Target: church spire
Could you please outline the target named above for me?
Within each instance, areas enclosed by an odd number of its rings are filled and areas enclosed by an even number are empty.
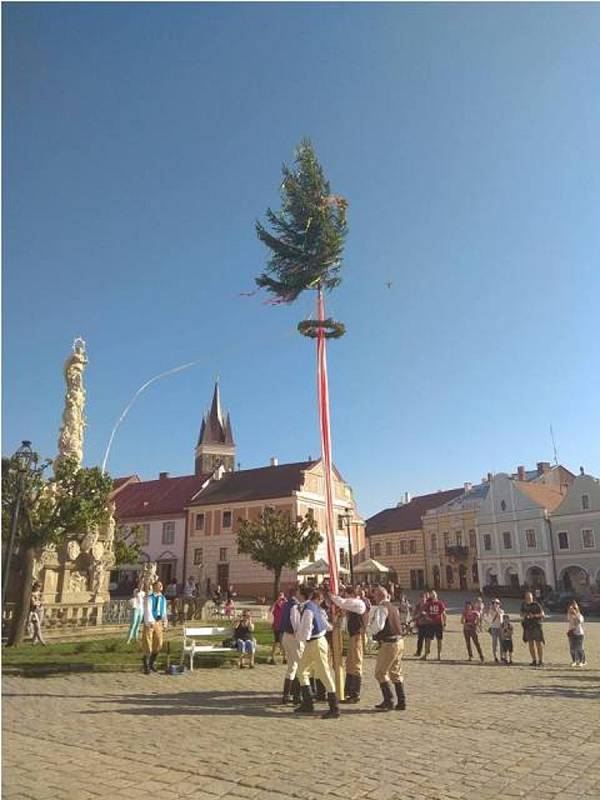
[[[220,392],[220,383],[217,377],[215,384],[210,411],[203,416],[196,449],[196,474],[211,472],[221,464],[228,470],[233,470],[235,466],[235,444],[233,438],[231,423],[229,414],[225,417],[222,410]]]

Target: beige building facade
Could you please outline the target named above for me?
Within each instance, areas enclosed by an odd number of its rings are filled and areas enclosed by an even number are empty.
[[[257,520],[267,506],[288,514],[293,518],[312,514],[324,539],[314,555],[314,560],[326,559],[324,481],[321,461],[313,461],[279,465],[275,463],[268,467],[224,473],[196,495],[188,505],[188,538],[186,554],[186,575],[193,575],[207,594],[219,585],[222,589],[232,583],[239,595],[271,597],[273,587],[273,574],[260,564],[237,552],[237,534],[241,520]],[[364,523],[358,512],[351,489],[336,470],[334,477],[334,502],[337,557],[342,565],[349,566],[349,552],[348,529],[349,525],[353,560],[355,564],[365,557]],[[281,586],[283,590],[297,581],[297,570],[285,569],[281,577]],[[299,568],[306,565],[307,561],[300,564]]]

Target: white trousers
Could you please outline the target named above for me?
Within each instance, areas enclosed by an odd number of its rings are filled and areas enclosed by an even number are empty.
[[[284,631],[281,642],[284,651],[287,664],[286,678],[292,680],[296,677],[299,662],[304,649],[304,643],[298,641],[294,635]]]
[[[298,677],[301,686],[309,686],[311,673],[322,682],[325,688],[328,693],[335,693],[335,684],[329,660],[329,647],[325,636],[307,641],[298,666]]]

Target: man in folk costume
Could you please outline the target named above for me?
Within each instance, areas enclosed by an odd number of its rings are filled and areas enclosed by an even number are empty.
[[[326,690],[329,710],[323,714],[321,718],[338,718],[340,714],[338,700],[335,690],[335,684],[329,660],[329,648],[326,637],[326,633],[331,626],[318,602],[320,593],[312,591],[310,587],[301,586],[298,592],[304,601],[297,621],[296,638],[301,643],[306,643],[298,666],[298,674],[301,692],[301,705],[294,711],[302,713],[310,713],[315,709],[310,689],[310,674],[313,669],[315,677],[322,682]]]
[[[144,611],[142,635],[142,641],[144,673],[157,672],[155,662],[163,644],[163,634],[168,624],[166,599],[162,592],[162,584],[159,580],[153,584],[153,591],[147,594],[144,601]]]
[[[367,607],[364,601],[357,596],[353,587],[346,587],[343,597],[336,595],[331,596],[332,602],[339,608],[346,613],[346,619],[348,635],[348,652],[346,660],[345,703],[359,703],[362,678],[364,617]]]
[[[395,710],[405,710],[406,704],[401,663],[404,646],[400,616],[397,608],[391,604],[388,592],[382,587],[377,587],[374,591],[374,599],[376,604],[372,609],[368,628],[373,637],[380,645],[375,667],[375,676],[380,685],[383,697],[383,702],[374,707],[381,711],[389,711],[394,709],[393,690],[395,686],[397,701]]]
[[[280,629],[282,633],[281,643],[285,654],[287,667],[283,690],[282,703],[289,704],[292,700],[295,705],[300,705],[300,684],[297,676],[298,666],[305,645],[296,638],[296,631],[300,618],[298,610],[299,604],[297,587],[291,587],[287,594],[287,599],[282,611],[280,619]]]

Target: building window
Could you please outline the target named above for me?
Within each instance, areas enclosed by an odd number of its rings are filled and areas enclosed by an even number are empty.
[[[448,532],[444,532],[443,536],[444,540],[444,546],[446,547],[450,546],[450,536]]]
[[[569,548],[568,533],[563,531],[558,533],[558,546],[560,550],[568,550]]]
[[[164,522],[162,528],[162,545],[168,545],[173,544],[175,539],[175,522]]]
[[[582,509],[584,510],[588,510],[589,508],[589,497],[587,494],[583,494],[581,500],[582,498]]]
[[[222,547],[219,551],[219,561],[223,562],[228,560],[227,559],[227,548]]]
[[[477,562],[473,562],[472,567],[472,579],[475,584],[479,583],[478,568]]]
[[[381,544],[378,542],[373,544],[373,555],[376,556],[380,556],[381,554]]]
[[[416,554],[416,540],[410,540],[409,543],[409,553],[414,554]]]
[[[486,551],[491,551],[492,547],[491,534],[484,534],[483,537],[483,549]]]
[[[232,523],[232,512],[230,511],[224,511],[223,514],[223,528],[230,528]]]
[[[401,541],[400,544],[400,554],[402,555],[406,555],[408,551],[408,545],[407,541]]]
[[[469,533],[469,544],[471,548],[475,550],[476,548],[476,533],[474,530],[470,530]]]
[[[512,549],[512,536],[511,532],[503,532],[503,543],[504,549]]]
[[[446,565],[446,581],[448,586],[452,586],[454,579],[454,574],[453,569],[450,565]]]
[[[506,503],[503,499],[501,502],[501,510],[504,511],[506,510]]]
[[[456,545],[458,546],[462,546],[462,531],[456,531],[455,535]]]
[[[150,523],[144,523],[137,526],[132,526],[138,528],[138,534],[139,542],[140,546],[148,546],[150,539]]]
[[[314,514],[314,508],[310,507],[308,507],[306,513],[306,515],[310,521],[314,522],[315,517]]]
[[[387,556],[391,556],[392,554],[392,542],[388,542],[390,541],[386,542],[386,554]]]
[[[536,548],[536,539],[535,530],[531,529],[525,530],[526,546],[529,548]]]
[[[195,531],[203,531],[205,524],[205,513],[197,513],[195,519]]]
[[[197,548],[195,549],[194,550],[194,565],[201,565],[203,562],[203,549],[201,548]]]
[[[339,560],[340,566],[345,567],[347,567],[347,560],[345,550],[344,548],[340,548],[339,551]]]
[[[338,515],[337,518],[337,524],[338,530],[344,530],[344,525],[345,519],[343,515]]]
[[[595,546],[595,542],[594,531],[591,529],[582,529],[582,544],[584,549],[593,549]]]
[[[431,537],[431,551],[433,552],[437,552],[438,548],[437,538],[437,534],[432,534]]]

